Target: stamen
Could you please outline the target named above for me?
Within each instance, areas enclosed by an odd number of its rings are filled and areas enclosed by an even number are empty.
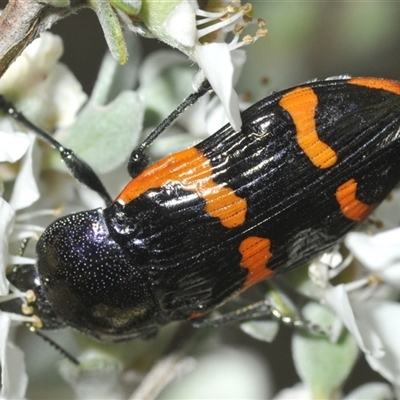
[[[28,302],[28,303],[32,303],[36,301],[36,295],[33,290],[30,289],[26,291],[26,298]]]
[[[199,9],[196,11],[196,15],[199,16],[204,17],[208,17],[209,21],[208,22],[219,18],[226,14],[226,11],[224,10],[220,12],[210,12],[205,10]],[[203,18],[205,19],[200,20],[200,22],[201,22],[208,18]]]
[[[350,292],[354,290],[356,290],[369,285],[369,279],[367,278],[363,278],[355,281],[350,282],[345,284],[345,288],[346,292]]]
[[[228,18],[207,27],[206,28],[198,29],[198,38],[200,38],[207,35],[212,32],[214,32],[225,27],[229,25],[243,16],[243,12],[239,11],[238,13],[232,15]]]
[[[19,223],[20,222],[24,221],[43,216],[57,216],[61,214],[63,210],[63,206],[59,206],[59,207],[52,209],[45,209],[22,213],[17,215],[16,219]]]
[[[35,264],[36,260],[34,258],[11,255],[10,257],[9,255],[10,264],[17,265],[21,264],[22,265],[31,264]]]
[[[255,42],[256,38],[254,38],[250,35],[247,35],[243,37],[243,42],[246,44],[251,44]]]
[[[38,240],[43,232],[35,232],[22,230],[24,231],[14,232],[13,232],[9,239],[9,242],[16,242],[20,243],[28,238],[30,240]]]
[[[247,35],[240,41],[239,35],[242,34],[247,24],[253,21],[252,15],[253,13],[253,6],[249,3],[242,6],[237,6],[236,3],[232,2],[234,4],[225,7],[224,9],[212,12],[199,9],[196,11],[196,15],[201,18],[196,22],[197,30],[197,38],[198,40],[202,39],[202,44],[206,46],[208,37],[206,36],[223,29],[226,34],[230,30],[233,35],[233,39],[228,44],[230,52],[245,45],[251,44],[258,40],[258,38],[266,36],[268,33],[265,22],[262,18],[257,19],[258,29],[255,36]],[[239,20],[241,20],[241,22],[234,23]]]
[[[250,17],[245,15],[243,15],[243,21],[247,24],[252,22],[254,20]]]
[[[34,315],[33,315],[32,319],[33,319],[32,323],[33,327],[38,328],[36,329],[41,329],[43,327],[43,323],[41,319],[38,316]]]
[[[264,28],[261,28],[256,31],[256,37],[261,38],[259,37],[264,37],[268,34],[268,30]]]
[[[266,23],[264,19],[260,18],[257,19],[257,23],[259,27],[260,28],[266,28]]]
[[[231,42],[228,44],[230,45],[228,45],[231,50],[236,48],[239,41],[240,36],[238,35],[240,34],[236,34],[233,38]],[[241,45],[240,43],[239,48]]]
[[[196,21],[196,26],[199,27],[207,24],[216,22],[216,20],[222,20],[226,13],[222,13],[222,15],[216,18],[214,17],[203,18],[199,20]]]
[[[21,305],[21,310],[22,314],[27,315],[32,315],[34,312],[34,307],[26,305],[28,304],[25,304],[25,303]]]
[[[239,35],[243,33],[244,29],[245,28],[243,24],[239,23],[236,23],[234,27],[232,32],[236,35]]]
[[[38,320],[41,322],[40,318],[36,316],[27,316],[19,314],[6,312],[8,313],[6,313],[11,319],[11,320],[20,322],[25,323],[29,323],[35,326],[35,324],[38,324]]]
[[[21,293],[11,293],[7,295],[3,296],[0,296],[0,303],[1,303],[14,300],[14,299],[18,299],[25,300],[26,297],[24,293],[20,292]]]
[[[19,294],[22,298],[22,295],[25,299],[26,297],[26,293],[21,291],[15,286],[11,283],[9,281],[9,288],[11,292],[15,294]]]
[[[21,291],[16,287],[13,284],[9,283],[9,288],[11,293],[8,293],[10,294],[4,296],[0,296],[0,303],[2,302],[13,301],[11,300],[19,299],[25,303],[32,303],[36,300],[36,296],[32,289],[25,292]]]
[[[381,283],[383,282],[382,277],[380,274],[372,274],[367,276],[368,284],[370,286],[376,285]]]
[[[329,279],[330,280],[334,278],[340,274],[342,272],[351,264],[354,259],[354,256],[350,253],[349,253],[344,260],[341,261],[339,265],[338,264],[335,268],[331,268],[328,273]]]
[[[253,11],[253,7],[251,3],[247,3],[241,7],[241,9],[245,15],[251,14]]]
[[[41,226],[32,224],[20,224],[16,223],[14,226],[14,229],[18,229],[22,230],[23,229],[27,231],[37,232],[41,234],[45,230],[43,229],[46,229]]]

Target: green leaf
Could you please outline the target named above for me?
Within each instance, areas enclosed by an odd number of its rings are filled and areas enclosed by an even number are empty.
[[[175,8],[178,5],[183,1],[181,0],[160,1],[148,0],[144,0],[139,14],[138,15],[141,20],[150,28],[158,30],[162,27],[165,20]]]
[[[293,335],[292,344],[293,357],[296,369],[303,382],[311,391],[314,399],[326,399],[333,398],[335,394],[340,391],[342,386],[352,369],[359,353],[359,351],[355,341],[348,332],[344,332],[337,343],[330,342],[328,338],[303,331],[298,331]],[[335,315],[328,310],[316,303],[309,303],[303,311],[305,317],[324,328],[328,328],[335,320]]]
[[[127,71],[124,81],[131,81],[135,71],[135,65],[131,68],[121,67],[108,54],[104,59],[90,100],[79,115],[75,124],[67,130],[62,140],[64,145],[75,150],[78,155],[84,159],[99,173],[109,172],[124,163],[132,150],[140,142],[145,105],[141,96],[133,91],[122,91],[111,103],[105,104],[114,96],[115,87],[125,86],[121,79],[121,68]]]
[[[73,364],[67,360],[63,360],[59,365],[59,372],[64,379],[72,385],[78,398],[110,398],[114,396],[120,397],[122,391],[120,379],[120,374],[123,367],[117,360],[111,358],[101,357],[93,357],[87,360],[80,361],[79,366]]]
[[[38,2],[47,4],[54,7],[66,7],[70,6],[70,0],[40,0]]]
[[[146,110],[146,125],[149,126],[158,124],[164,118],[172,112],[193,90],[193,82],[195,71],[186,65],[177,65],[169,67],[141,86],[139,90],[146,100],[147,109]]]
[[[111,4],[115,7],[128,14],[129,15],[137,15],[140,10],[142,5],[142,1],[140,0],[110,0]]]
[[[251,321],[243,323],[240,326],[241,330],[255,339],[267,342],[272,342],[275,338],[279,330],[279,322],[272,320],[264,320],[258,321],[254,320],[256,321]]]
[[[96,13],[103,30],[109,49],[113,57],[122,65],[126,63],[128,59],[128,54],[124,38],[120,21],[109,1],[101,0],[90,0],[89,5]]]
[[[130,36],[127,41],[129,52],[134,55],[128,61],[128,63],[123,66],[119,65],[108,53],[104,57],[96,81],[95,85],[91,94],[89,102],[103,105],[116,98],[118,94],[127,89],[132,87],[136,84],[138,71],[142,53],[140,44],[137,38],[133,36]]]
[[[106,106],[99,106],[90,104],[80,115],[78,120],[74,126],[69,129],[68,135],[63,141],[67,147],[72,148],[93,167],[96,172],[103,173],[111,171],[126,161],[126,159],[132,150],[139,142],[144,111],[144,106],[139,95],[131,91],[127,91],[120,94],[113,102]]]

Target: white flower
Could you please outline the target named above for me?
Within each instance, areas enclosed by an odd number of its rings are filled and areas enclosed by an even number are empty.
[[[400,290],[400,248],[399,244],[400,232],[400,228],[396,228],[373,236],[358,232],[350,233],[346,238],[345,243],[362,265],[372,273],[376,273],[382,281],[394,286]]]
[[[8,264],[8,247],[9,249],[8,241],[11,234],[12,228],[14,222],[15,214],[14,210],[11,207],[4,199],[0,198],[0,296],[4,296],[8,294],[9,290],[9,286],[8,282],[6,278],[6,268]]]
[[[31,44],[8,70],[0,80],[0,92],[8,101],[12,101],[28,118],[47,130],[52,131],[57,128],[67,126],[74,122],[76,114],[86,99],[80,85],[68,69],[57,61],[62,53],[62,43],[59,38],[46,32]],[[33,264],[35,260],[26,256],[11,255],[9,249],[11,243],[18,248],[24,238],[37,238],[44,229],[39,226],[30,224],[30,218],[43,214],[42,210],[21,214],[20,210],[32,206],[40,197],[36,176],[40,165],[37,159],[39,152],[35,145],[36,137],[33,133],[23,133],[24,128],[7,117],[0,119],[0,162],[3,166],[0,170],[0,182],[14,180],[13,184],[8,183],[6,192],[0,185],[1,195],[8,198],[0,197],[0,303],[17,298],[25,302],[27,294],[20,291],[7,281],[6,268],[15,264]],[[34,323],[34,317],[10,313],[1,311],[0,316],[0,357],[2,382],[1,393],[2,398],[23,398],[27,385],[23,353],[13,344],[10,332],[12,321]],[[19,165],[15,165],[16,161],[20,161]]]
[[[368,383],[361,386],[355,389],[350,393],[344,397],[344,400],[363,400],[367,399],[374,400],[380,400],[393,398],[393,393],[392,388],[388,384],[381,382],[371,382],[373,383]]]
[[[371,274],[351,283],[328,287],[325,296],[327,304],[333,309],[356,340],[360,348],[366,355],[366,359],[371,367],[395,385],[400,386],[400,350],[397,339],[400,335],[400,326],[397,322],[400,318],[400,304],[389,300],[395,289],[399,289],[400,267],[400,252],[398,244],[400,229],[397,228],[371,236],[364,233],[350,233],[346,238],[345,243],[352,253]],[[380,282],[386,283],[378,288],[369,285]]]
[[[63,45],[60,38],[50,33],[43,33],[41,37],[32,42],[10,67],[0,80],[0,92],[8,101],[12,101],[25,116],[47,131],[52,131],[56,128],[63,128],[70,125],[74,122],[77,113],[87,98],[79,83],[65,65],[58,62],[63,52]]]
[[[398,244],[400,229],[396,228],[372,236],[364,233],[355,232],[347,235],[345,242],[352,254],[365,268],[360,271],[364,273],[349,283],[342,283],[334,286],[328,281],[350,264],[338,264],[338,271],[324,269],[322,263],[318,262],[311,267],[311,277],[319,288],[320,297],[336,314],[342,323],[352,335],[360,348],[365,354],[366,359],[370,366],[393,384],[400,386],[400,351],[398,339],[400,335],[400,326],[397,322],[400,318],[400,304],[390,299],[397,297],[400,279],[400,248]],[[340,325],[333,325],[332,330],[332,338],[338,337],[340,333]]]
[[[1,399],[20,399],[24,397],[28,381],[27,375],[25,371],[24,356],[21,350],[15,346],[9,338],[11,319],[7,313],[0,313],[0,358],[1,370]]]
[[[196,369],[179,381],[174,382],[158,397],[162,399],[186,399],[190,398],[199,399],[210,399],[214,398],[225,399],[266,399],[271,398],[271,375],[266,367],[265,362],[260,359],[257,354],[244,351],[246,349],[232,348],[219,344],[217,348],[213,352],[201,357],[198,357]]]
[[[400,304],[395,302],[369,299],[367,301],[359,297],[360,293],[352,295],[346,291],[346,285],[338,285],[327,290],[326,295],[327,304],[335,311],[337,315],[356,340],[359,347],[366,355],[366,359],[372,368],[378,372],[393,384],[399,386],[400,384],[400,351],[398,339],[400,335],[400,327],[398,323],[400,316]]]
[[[244,28],[245,23],[244,19],[250,14],[252,7],[248,4],[240,7],[222,4],[217,10],[206,11],[198,8],[196,3],[188,1],[182,1],[174,10],[165,21],[165,32],[179,44],[190,58],[197,62],[205,78],[207,78],[223,105],[229,121],[235,130],[240,130],[241,124],[238,96],[233,89],[240,75],[242,67],[246,59],[244,51],[237,48],[249,43],[245,41],[239,41],[239,37]],[[266,33],[262,22],[258,34],[249,41],[254,41]],[[224,43],[229,32],[235,35],[230,43]]]
[[[385,201],[373,215],[367,231],[381,231],[373,235],[360,232],[353,232],[348,234],[345,239],[345,243],[350,252],[346,259],[342,259],[337,249],[332,252],[329,258],[325,255],[311,265],[309,269],[310,278],[314,285],[314,289],[310,290],[314,296],[335,312],[337,319],[331,328],[331,340],[336,342],[341,335],[343,326],[349,331],[371,367],[395,386],[400,386],[400,350],[399,346],[400,326],[397,322],[400,318],[400,304],[393,300],[398,298],[400,286],[400,248],[398,244],[400,229],[396,227],[398,220],[396,216],[399,208],[399,193],[394,191],[389,202]],[[335,278],[339,282],[334,285],[331,280]],[[388,229],[382,232],[382,227]]]
[[[233,88],[237,81],[245,60],[245,53],[237,48],[255,42],[258,38],[266,35],[265,23],[262,19],[258,21],[259,28],[255,36],[244,36],[243,41],[239,39],[244,28],[251,20],[252,6],[248,4],[241,6],[235,3],[221,1],[207,6],[212,9],[200,9],[197,2],[186,0],[182,0],[168,3],[168,7],[163,8],[154,3],[146,2],[147,15],[139,13],[138,15],[154,35],[159,39],[187,54],[189,58],[197,63],[202,70],[197,80],[200,84],[205,77],[209,82],[222,103],[230,123],[235,130],[240,130],[241,122],[238,97]],[[226,44],[228,34],[232,34],[233,38]]]
[[[27,150],[30,142],[29,138],[26,134],[14,132],[11,132],[10,120],[0,120],[0,142],[2,145],[0,148],[0,162],[6,162],[13,163],[21,159]],[[5,125],[9,126],[3,130]],[[6,121],[6,124],[2,123]]]
[[[40,37],[31,43],[0,79],[0,92],[8,101],[12,101],[20,112],[43,129],[50,132],[57,128],[64,128],[72,124],[75,120],[77,112],[86,100],[87,96],[82,90],[81,86],[66,66],[58,62],[63,52],[63,46],[60,38],[49,33],[43,33]],[[0,121],[1,156],[0,160],[12,163],[26,155],[23,159],[21,167],[18,173],[10,203],[16,211],[28,207],[37,201],[40,195],[34,177],[37,172],[38,164],[34,165],[33,159],[39,155],[34,147],[35,135],[29,136],[22,132],[24,128],[7,118]]]
[[[392,398],[393,393],[392,392],[391,387],[387,384],[379,382],[372,383],[366,384],[355,389],[350,393],[342,399],[346,400],[363,400],[367,399],[372,400],[379,400],[388,399]],[[310,400],[315,399],[311,392],[305,385],[301,383],[296,383],[293,387],[284,389],[279,392],[274,398],[273,400],[286,400],[290,399],[295,400]]]
[[[193,70],[187,64],[187,60],[183,55],[172,50],[160,50],[149,55],[140,66],[138,77],[138,91],[145,100],[147,109],[151,110],[151,114],[157,116],[157,120],[150,123],[148,130],[153,129],[155,124],[171,113],[181,100],[189,95],[191,91],[190,87],[194,76]],[[186,148],[216,132],[219,128],[228,122],[224,109],[216,96],[210,99],[210,95],[206,94],[194,105],[181,114],[175,123],[171,126],[147,149],[153,158],[157,159]]]
[[[10,329],[12,321],[31,321],[32,317],[25,317],[5,312],[0,312],[0,351],[1,379],[1,398],[6,399],[23,398],[27,385],[27,376],[25,370],[24,358],[23,354],[14,344],[10,337]],[[9,204],[2,198],[0,198],[0,235],[1,239],[0,246],[0,303],[18,297],[24,298],[24,294],[18,291],[9,295],[9,283],[6,277],[6,268],[12,260],[8,253],[9,241],[12,236],[15,218],[15,212]]]
[[[293,387],[289,388],[286,388],[280,391],[273,399],[274,400],[286,400],[290,399],[297,400],[312,400],[313,398],[311,391],[311,390],[301,383],[296,383]]]

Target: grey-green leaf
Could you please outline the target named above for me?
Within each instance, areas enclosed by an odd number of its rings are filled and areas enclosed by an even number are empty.
[[[89,103],[81,113],[76,123],[68,130],[63,142],[66,147],[72,148],[93,167],[96,172],[101,173],[109,172],[124,163],[132,150],[139,143],[145,106],[140,96],[136,93],[132,91],[124,91],[113,102],[105,106]]]
[[[349,333],[345,331],[337,343],[330,342],[328,338],[303,331],[296,331],[293,336],[292,343],[292,350],[296,369],[304,384],[311,390],[313,398],[324,399],[333,398],[335,394],[339,392],[344,382],[350,373],[358,356],[359,351],[355,341]],[[333,323],[335,317],[330,311],[316,303],[309,303],[304,310],[304,316],[308,319],[326,328]]]

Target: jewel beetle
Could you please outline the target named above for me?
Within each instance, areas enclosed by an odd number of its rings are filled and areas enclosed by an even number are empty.
[[[156,162],[130,181],[114,201],[105,208],[75,213],[56,220],[44,232],[37,244],[37,266],[15,267],[9,279],[22,290],[33,289],[36,294],[33,311],[41,318],[44,330],[68,326],[103,341],[113,341],[152,336],[159,327],[176,320],[196,320],[255,283],[303,264],[335,245],[347,232],[357,227],[400,181],[400,83],[384,79],[339,77],[308,83],[275,93],[242,112],[243,128],[237,133],[228,124],[201,143]]]

